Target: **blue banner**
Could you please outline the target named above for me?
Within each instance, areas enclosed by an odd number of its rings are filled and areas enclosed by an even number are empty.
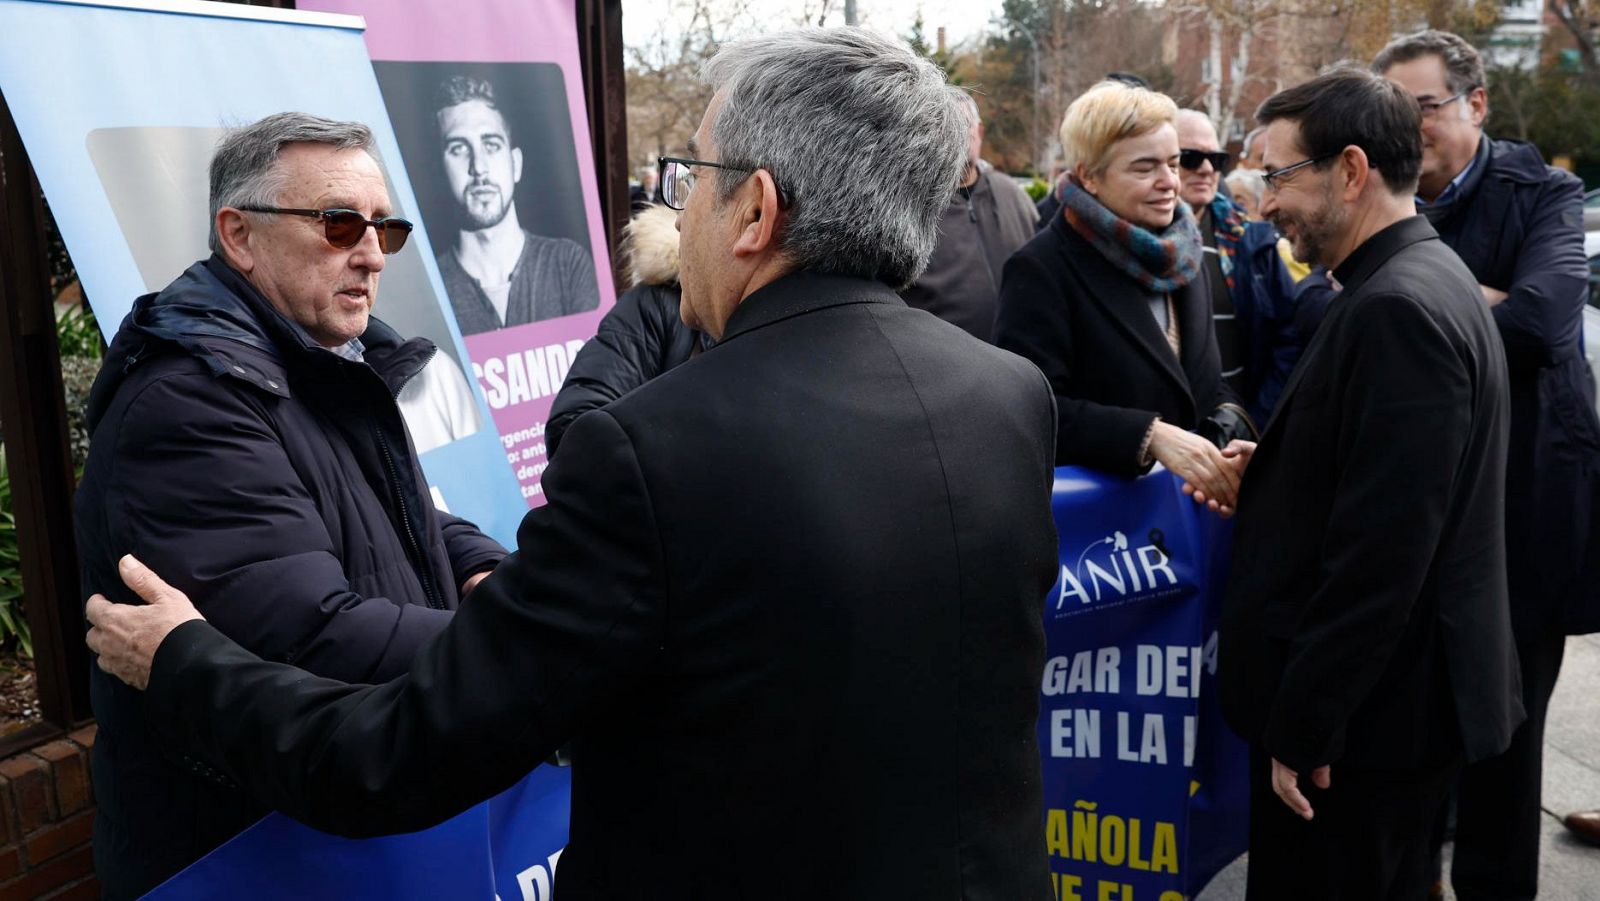
[[[1060,542],[1060,572],[1044,606],[1047,647],[1038,735],[1043,758],[1047,843],[1058,901],[1181,901],[1199,891],[1216,872],[1244,851],[1247,834],[1247,750],[1222,722],[1215,695],[1216,634],[1231,537],[1229,525],[1182,494],[1179,480],[1162,470],[1132,481],[1065,466],[1056,471],[1053,504]]]
[[[501,899],[507,901],[552,901],[555,864],[567,842],[570,801],[570,770],[543,765],[508,791],[428,830],[378,839],[355,840],[333,837],[274,813],[145,896],[150,901],[211,901],[220,897],[241,901],[397,899]]]
[[[1245,745],[1224,726],[1215,698],[1216,630],[1232,532],[1228,524],[1182,495],[1179,481],[1163,470],[1133,481],[1063,467],[1056,472],[1053,505],[1060,538],[1060,574],[1045,603],[1047,646],[1038,734],[1043,760],[1047,843],[1058,901],[1185,901],[1244,850],[1247,834],[1247,758]],[[566,840],[571,788],[566,771],[544,766],[497,798],[426,832],[365,841],[335,839],[274,814],[170,881],[150,897],[163,901],[211,898],[493,898],[550,901],[558,858]]]

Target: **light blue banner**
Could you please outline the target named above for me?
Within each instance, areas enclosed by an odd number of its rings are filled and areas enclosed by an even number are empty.
[[[161,289],[191,263],[208,255],[207,164],[221,130],[289,109],[368,124],[374,130],[397,213],[419,224],[405,250],[388,259],[374,313],[408,336],[428,337],[441,347],[428,375],[465,398],[466,424],[437,425],[448,433],[421,457],[436,501],[509,546],[526,508],[452,316],[439,300],[445,296],[414,196],[356,19],[196,2],[174,3],[170,12],[43,0],[0,0],[0,84],[88,298],[109,339],[137,296]],[[416,417],[428,417],[427,404],[406,412],[422,450],[425,446]]]

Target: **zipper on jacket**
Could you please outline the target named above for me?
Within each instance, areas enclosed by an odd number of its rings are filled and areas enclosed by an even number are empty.
[[[408,547],[413,554],[428,606],[435,609],[445,609],[445,604],[439,596],[428,558],[423,550],[413,527],[409,509],[390,447],[380,428],[374,423],[373,432],[383,458],[393,494],[397,503]]]

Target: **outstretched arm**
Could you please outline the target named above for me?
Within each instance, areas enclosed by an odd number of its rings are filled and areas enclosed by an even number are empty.
[[[660,645],[665,591],[654,515],[631,444],[616,421],[601,411],[576,423],[567,438],[575,448],[546,472],[547,505],[528,514],[519,530],[519,548],[475,590],[448,628],[418,656],[409,673],[383,685],[356,687],[260,660],[229,641],[138,568],[125,569],[149,606],[113,605],[92,598],[90,644],[105,669],[132,685],[147,685],[146,709],[153,728],[169,745],[211,763],[266,804],[324,831],[355,837],[415,830],[436,823],[510,786],[573,735],[580,716],[603,708],[652,663]],[[454,764],[446,773],[438,765],[446,757]]]

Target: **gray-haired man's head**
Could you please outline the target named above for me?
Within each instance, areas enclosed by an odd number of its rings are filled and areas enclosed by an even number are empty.
[[[371,130],[359,123],[333,121],[300,113],[282,113],[229,133],[218,147],[211,165],[211,244],[215,252],[248,280],[277,311],[301,327],[312,340],[326,347],[338,347],[365,332],[385,262],[384,239],[373,223],[393,215],[384,175],[373,152]],[[331,210],[352,213],[362,221],[353,245],[331,236],[335,221],[318,213]]]
[[[717,266],[740,266],[738,244],[718,248],[714,217],[746,215],[769,183],[777,196],[776,250],[789,268],[875,279],[899,288],[913,281],[924,270],[937,238],[938,223],[966,165],[969,120],[958,91],[946,84],[942,71],[901,43],[857,27],[780,32],[726,45],[703,67],[703,77],[716,93],[690,149],[692,154],[730,167],[701,173],[711,191],[693,191],[681,219],[685,319],[699,312],[715,334],[742,297],[728,297],[729,279],[718,279]]]
[[[250,125],[228,131],[214,152],[209,171],[209,206],[211,223],[208,244],[213,252],[222,253],[216,225],[217,214],[222,207],[272,206],[277,204],[286,177],[278,157],[285,146],[300,143],[326,145],[335,149],[360,149],[373,156],[374,137],[367,125],[357,122],[336,121],[298,112],[284,112],[268,116]]]

